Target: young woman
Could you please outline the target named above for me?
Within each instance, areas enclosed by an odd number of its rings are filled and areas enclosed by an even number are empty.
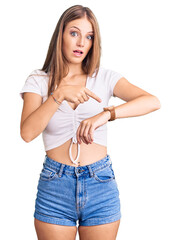
[[[112,240],[116,239],[121,217],[119,192],[110,156],[107,152],[107,122],[120,118],[144,115],[160,108],[160,103],[157,97],[133,85],[119,73],[100,66],[101,48],[101,43],[98,23],[93,13],[89,8],[78,5],[69,8],[63,13],[58,22],[50,43],[46,59],[43,68],[34,70],[28,77],[20,93],[24,101],[21,120],[21,136],[25,142],[30,142],[42,133],[46,153],[39,179],[37,195],[35,204],[34,221],[37,235],[40,240],[64,239],[68,240],[76,238],[77,229],[76,224],[79,219],[79,225],[78,229],[81,240],[94,239]],[[116,107],[107,105],[111,96],[122,99],[127,102]]]

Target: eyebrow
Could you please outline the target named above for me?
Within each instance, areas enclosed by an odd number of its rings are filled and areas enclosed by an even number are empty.
[[[70,27],[71,28],[76,28],[80,31],[81,31],[78,27],[74,26]],[[91,32],[87,32],[90,33],[94,33],[94,31],[89,31]]]

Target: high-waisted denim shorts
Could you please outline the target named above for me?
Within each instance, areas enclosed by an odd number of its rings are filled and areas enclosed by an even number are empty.
[[[54,224],[70,226],[76,226],[78,221],[78,226],[90,226],[109,223],[119,220],[121,217],[119,192],[113,169],[111,160],[108,153],[105,157],[98,161],[89,165],[81,166],[76,167],[60,163],[50,158],[46,154],[40,175],[37,188],[37,193],[35,203],[35,208],[34,217],[41,221]]]

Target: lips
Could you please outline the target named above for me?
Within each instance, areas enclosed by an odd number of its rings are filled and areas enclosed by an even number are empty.
[[[84,53],[80,50],[75,50],[72,52],[76,52],[80,54],[82,54]]]

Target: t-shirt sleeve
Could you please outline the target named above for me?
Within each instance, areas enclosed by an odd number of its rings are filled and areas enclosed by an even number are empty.
[[[116,97],[113,95],[113,91],[115,86],[119,79],[123,77],[123,75],[121,73],[108,69],[106,73],[106,76],[107,80],[106,78],[107,89],[109,97],[110,98],[111,96]]]
[[[30,92],[40,94],[38,95],[42,96],[41,85],[41,79],[40,79],[35,71],[34,71],[32,72],[31,72],[29,76],[27,78],[20,92],[19,93],[22,99],[23,99],[24,96],[23,95],[24,92]]]

